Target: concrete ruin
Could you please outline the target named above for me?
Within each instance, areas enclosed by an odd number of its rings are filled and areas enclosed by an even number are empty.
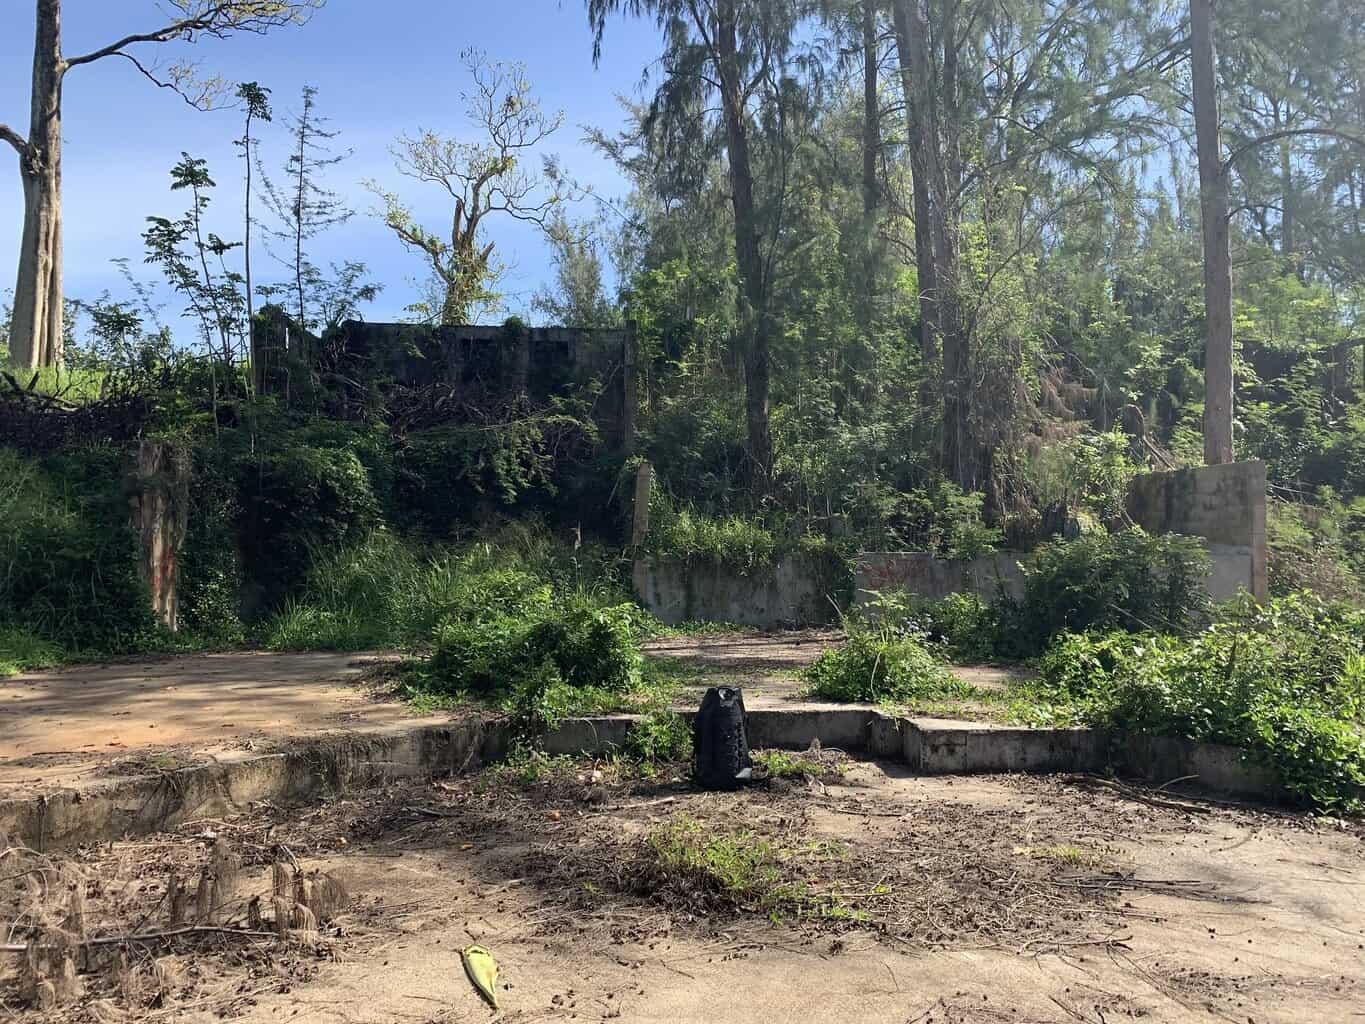
[[[1261,601],[1268,598],[1266,515],[1267,478],[1265,464],[1260,460],[1139,475],[1132,483],[1126,508],[1132,521],[1152,534],[1177,533],[1204,539],[1214,566],[1208,584],[1210,595],[1217,601],[1228,600],[1245,590]]]
[[[1127,512],[1134,524],[1153,534],[1176,533],[1199,538],[1205,541],[1212,568],[1206,584],[1210,597],[1222,603],[1245,591],[1260,600],[1267,599],[1266,474],[1264,463],[1255,461],[1139,475],[1134,479],[1128,495]],[[904,592],[935,601],[953,593],[970,593],[989,601],[1002,594],[1016,599],[1022,595],[1024,578],[1018,564],[1024,553],[1004,551],[973,560],[942,559],[923,552],[866,552],[859,555],[855,568],[855,604],[864,604],[880,593]]]
[[[838,611],[832,599],[826,573],[794,557],[744,575],[726,567],[637,558],[632,569],[635,596],[657,618],[669,626],[701,621],[732,623],[766,630],[827,624],[835,619]]]
[[[469,402],[491,406],[524,397],[540,405],[588,386],[595,390],[592,417],[612,449],[628,454],[633,451],[638,401],[636,368],[638,347],[634,324],[618,329],[528,327],[515,320],[502,325],[438,325],[347,321],[317,337],[302,329],[278,307],[267,307],[254,324],[252,346],[258,388],[264,393],[286,394],[291,387],[291,375],[305,369],[341,386],[447,387],[454,404]]]

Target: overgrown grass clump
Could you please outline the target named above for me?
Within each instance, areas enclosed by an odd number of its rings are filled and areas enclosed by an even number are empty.
[[[1246,748],[1272,769],[1287,789],[1318,808],[1360,808],[1365,797],[1365,611],[1326,603],[1309,594],[1297,594],[1260,607],[1249,602],[1228,608],[1211,627],[1190,637],[1110,632],[1065,635],[1040,661],[1046,690],[1040,692],[1060,713],[1080,723],[1184,737]]]
[[[889,624],[873,626],[850,621],[846,623],[848,638],[844,645],[827,651],[803,672],[810,697],[837,702],[901,703],[920,700],[967,699],[974,694],[973,688],[955,677],[935,656],[919,634],[902,630]]]
[[[803,878],[807,869],[824,868],[846,856],[846,850],[836,844],[814,843],[795,849],[782,846],[752,831],[720,830],[691,818],[678,818],[651,831],[643,841],[631,868],[636,885],[661,902],[687,906],[700,911],[719,910],[761,912],[777,920],[787,916],[853,920],[865,917],[835,897],[817,890]]]
[[[39,459],[28,459],[0,447],[0,633],[3,637],[0,659],[18,669],[45,667],[70,657],[117,654],[160,647],[169,642],[152,614],[148,589],[140,574],[138,540],[130,524],[124,462],[119,451],[93,446]]]
[[[66,659],[67,655],[60,646],[23,629],[10,626],[0,626],[0,679],[28,671],[35,671],[60,666]]]
[[[417,656],[404,673],[404,687],[412,701],[426,710],[472,700],[502,704],[532,732],[572,713],[606,712],[650,702],[639,641],[654,626],[648,615],[626,600],[610,572],[588,552],[570,556],[524,531],[502,543],[477,543],[461,549],[435,549],[424,553],[381,529],[360,544],[316,554],[301,598],[288,604],[267,626],[264,640],[270,649],[403,649]]]

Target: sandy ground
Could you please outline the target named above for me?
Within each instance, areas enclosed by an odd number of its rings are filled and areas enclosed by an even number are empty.
[[[348,882],[353,908],[327,930],[322,950],[281,952],[271,943],[172,949],[180,981],[153,1006],[131,1010],[115,997],[96,1012],[88,1001],[64,1011],[62,1019],[347,1022],[584,1021],[945,1024],[1171,1022],[1346,1022],[1365,1016],[1365,831],[1358,825],[1207,805],[1167,808],[1051,778],[914,778],[889,765],[855,764],[823,784],[759,787],[737,794],[701,794],[674,782],[600,786],[584,775],[523,788],[478,777],[344,799],[307,813],[264,810],[254,817],[192,824],[180,837],[160,837],[88,853],[90,870],[106,872],[113,856],[142,878],[143,902],[156,899],[158,873],[204,835],[228,837],[251,858],[286,845],[308,867],[321,866]],[[708,835],[739,827],[798,840],[794,850],[845,848],[809,881],[869,911],[865,922],[770,918],[762,911],[687,904],[674,892],[622,885],[641,836],[684,818],[701,822]],[[482,1004],[463,975],[458,950],[475,940],[492,950],[502,968],[499,1014]],[[57,1020],[9,1005],[18,1020]]]
[[[271,738],[304,736],[337,729],[414,720],[403,704],[376,700],[357,680],[387,659],[383,656],[323,653],[276,654],[257,652],[234,652],[157,660],[80,666],[58,671],[26,674],[0,681],[0,792],[20,786],[68,784],[122,759],[150,757],[162,751],[177,751],[177,757],[211,756],[215,751]]]

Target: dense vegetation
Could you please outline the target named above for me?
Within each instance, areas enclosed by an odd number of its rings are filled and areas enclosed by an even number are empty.
[[[280,280],[266,281],[216,215],[220,187],[203,160],[187,154],[169,171],[171,213],[153,211],[140,243],[153,283],[128,268],[126,295],[85,296],[35,330],[36,293],[24,282],[0,319],[0,350],[15,369],[0,384],[0,674],[95,655],[253,643],[276,649],[398,647],[418,655],[403,685],[430,702],[470,696],[509,703],[530,723],[572,706],[623,706],[648,689],[638,645],[648,625],[628,598],[624,569],[634,470],[647,459],[656,475],[648,553],[754,575],[791,556],[823,565],[831,594],[846,595],[851,552],[902,548],[970,558],[999,547],[1026,551],[1024,595],[913,606],[893,596],[810,673],[815,692],[834,699],[904,701],[961,695],[941,661],[1043,659],[1048,713],[1248,745],[1266,752],[1288,786],[1321,805],[1345,802],[1360,779],[1361,602],[1365,601],[1365,350],[1357,322],[1365,291],[1365,15],[1343,0],[1226,0],[1218,5],[1215,95],[1192,80],[1186,7],[1125,2],[834,0],[587,0],[599,47],[611,48],[616,16],[656,17],[667,76],[591,141],[623,174],[627,194],[595,197],[600,216],[576,221],[584,194],[545,149],[563,119],[539,105],[528,70],[466,53],[474,117],[469,137],[403,136],[398,170],[439,186],[454,199],[455,235],[424,229],[398,194],[372,181],[387,226],[434,274],[411,328],[385,353],[347,351],[343,326],[381,291],[361,262],[317,267],[309,243],[352,213],[326,180],[343,150],[310,88],[298,117],[270,130],[268,88],[242,82],[243,239],[286,243]],[[556,276],[523,312],[582,328],[630,327],[638,341],[636,432],[618,445],[604,437],[599,410],[621,379],[579,381],[532,395],[399,380],[397,362],[442,363],[435,327],[507,309],[488,223],[501,215],[543,228]],[[1201,598],[1205,559],[1195,542],[1133,530],[1124,497],[1136,472],[1200,464],[1213,450],[1267,463],[1273,605],[1220,613]],[[189,467],[177,635],[152,616],[128,514],[130,456],[141,442],[162,443]],[[1210,98],[1223,101],[1212,178],[1187,143]],[[1233,269],[1232,309],[1217,310],[1203,283],[1225,256]],[[326,6],[230,5],[276,27]],[[298,156],[267,176],[254,150],[271,130]],[[1237,344],[1226,417],[1217,338],[1230,317]],[[1213,193],[1227,189],[1228,217],[1202,218]],[[1229,225],[1221,256],[1200,222]],[[8,128],[5,141],[36,158],[40,150]],[[503,327],[510,345],[527,327],[514,316]],[[173,330],[161,316],[168,297],[181,315]],[[303,344],[261,347],[282,330]]]

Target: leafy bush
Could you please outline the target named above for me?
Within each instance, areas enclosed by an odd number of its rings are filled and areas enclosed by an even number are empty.
[[[248,557],[247,572],[263,591],[261,601],[267,608],[276,606],[306,577],[313,551],[356,542],[379,523],[379,506],[368,473],[357,455],[348,450],[293,444],[266,454],[246,471],[241,480],[240,503],[246,514],[243,548]]]
[[[550,691],[559,683],[573,689],[594,688],[622,694],[638,683],[643,660],[633,626],[633,613],[627,606],[601,607],[581,596],[556,603],[523,607],[518,614],[452,619],[437,627],[428,668],[433,688],[486,695],[517,690],[529,683],[535,690]]]
[[[1061,633],[1119,629],[1190,633],[1206,620],[1211,606],[1205,585],[1210,563],[1208,556],[1199,540],[1175,535],[1153,536],[1135,528],[1112,534],[1096,533],[1045,545],[1020,564],[1025,578],[1023,596],[1015,606],[1002,605],[1002,619],[1019,655],[1028,656],[1041,652],[1050,640]]]
[[[988,662],[996,659],[1008,646],[1007,639],[1002,636],[1002,625],[998,607],[973,594],[948,594],[938,601],[910,602],[905,606],[904,617],[916,623],[930,643],[938,645],[949,659],[958,663]]]
[[[937,661],[920,636],[884,626],[879,628],[856,626],[850,630],[847,642],[840,647],[827,651],[803,672],[811,696],[835,702],[902,702],[914,700],[965,698],[971,696],[971,689]]]
[[[1176,735],[1251,749],[1275,771],[1283,786],[1317,807],[1327,808],[1359,806],[1365,791],[1365,612],[1326,604],[1312,595],[1300,593],[1259,608],[1249,603],[1231,607],[1208,629],[1190,638],[1110,633],[1062,636],[1041,661],[1042,676],[1055,701],[1084,723]]]
[[[738,516],[712,517],[685,508],[675,511],[664,506],[654,510],[648,541],[649,551],[662,558],[687,564],[705,564],[722,566],[742,574],[768,569],[777,561],[778,540],[768,527],[759,521]]]
[[[0,626],[0,679],[23,672],[40,670],[59,666],[65,659],[65,654],[60,647],[23,629]]]
[[[125,467],[121,454],[112,448],[73,450],[38,462],[0,448],[0,612],[0,623],[16,627],[75,652],[122,653],[160,643],[160,631],[152,612],[147,587],[140,574],[138,540],[130,524],[125,486]]]

